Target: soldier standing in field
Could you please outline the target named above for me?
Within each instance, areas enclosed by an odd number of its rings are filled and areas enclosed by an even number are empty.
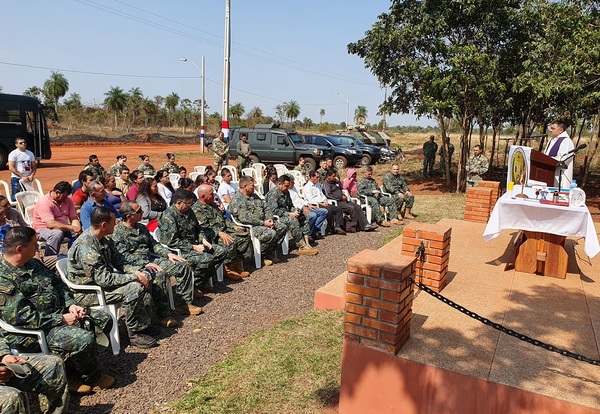
[[[428,141],[423,144],[424,161],[423,166],[423,177],[431,177],[432,172],[435,159],[437,153],[438,147],[437,143],[434,142],[435,136],[431,135]]]
[[[467,181],[467,186],[469,187],[478,186],[478,182],[483,179],[481,176],[487,172],[489,167],[488,161],[483,154],[482,146],[478,144],[474,146],[473,155],[469,157],[466,165]]]
[[[236,148],[238,159],[237,157],[238,169],[238,176],[242,176],[242,169],[245,168],[250,167],[251,161],[249,157],[251,152],[251,147],[248,141],[246,134],[242,134],[240,140],[237,144]]]
[[[228,163],[229,143],[225,141],[224,133],[221,131],[218,138],[214,141],[212,147],[213,147],[214,169],[218,172],[223,165],[227,165]]]

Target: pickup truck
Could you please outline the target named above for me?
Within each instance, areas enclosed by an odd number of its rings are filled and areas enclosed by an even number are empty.
[[[233,127],[230,131],[230,157],[237,158],[236,145],[240,138],[241,134],[246,134],[251,148],[251,153],[250,157],[252,162],[273,163],[282,163],[290,166],[294,166],[298,164],[298,159],[302,156],[306,159],[305,167],[311,170],[316,169],[321,158],[330,154],[330,148],[325,146],[306,144],[302,136],[295,131],[281,128],[276,124],[259,124],[252,128]]]

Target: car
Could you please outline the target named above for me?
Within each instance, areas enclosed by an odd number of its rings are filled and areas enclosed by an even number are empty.
[[[362,141],[356,137],[352,135],[328,134],[328,136],[334,137],[338,139],[342,144],[355,147],[363,152],[363,157],[361,160],[361,164],[365,165],[374,164],[380,161],[382,157],[382,149],[374,145],[367,144]]]
[[[249,158],[254,162],[271,163],[282,163],[291,166],[298,165],[298,161],[300,157],[304,157],[305,161],[305,168],[312,170],[317,168],[318,162],[321,158],[327,156],[331,151],[328,146],[307,144],[301,135],[294,130],[281,128],[276,124],[259,124],[252,128],[233,127],[230,131],[230,149],[229,156],[233,158],[237,157],[236,145],[240,138],[241,134],[246,134],[251,147],[251,153]]]
[[[346,168],[347,165],[354,166],[360,164],[363,157],[363,151],[354,146],[345,145],[336,137],[326,135],[308,134],[303,135],[305,142],[318,145],[327,146],[331,151],[331,156],[333,156],[333,163],[336,168]]]

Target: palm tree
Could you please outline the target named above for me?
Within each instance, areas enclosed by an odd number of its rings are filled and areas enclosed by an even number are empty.
[[[176,107],[178,106],[180,98],[179,95],[174,92],[173,92],[165,98],[165,105],[167,109],[169,112],[169,127],[171,126],[172,116],[173,113]]]
[[[292,122],[296,119],[297,119],[300,114],[301,110],[299,104],[294,100],[289,101],[291,102],[285,103],[284,102],[285,110],[285,114],[288,119]]]
[[[314,124],[312,120],[312,119],[305,117],[302,122],[304,128],[306,129],[310,129]]]
[[[357,120],[359,117],[363,117],[366,120],[368,113],[368,112],[365,106],[359,106],[355,109],[354,118],[355,123],[358,123]]]
[[[66,95],[69,89],[69,83],[63,74],[56,72],[52,71],[50,78],[44,82],[44,89],[47,95],[52,98],[54,105],[54,109],[56,118],[58,121],[58,103],[60,98]]]
[[[104,101],[106,108],[114,112],[114,128],[116,129],[118,122],[118,113],[122,111],[125,108],[127,100],[127,95],[124,90],[119,87],[112,87],[109,91],[104,94],[106,97]]]
[[[157,107],[155,103],[152,99],[147,98],[142,101],[141,110],[144,115],[145,115],[145,127],[147,128],[149,124],[150,117],[156,114],[157,112]]]
[[[230,114],[232,115],[233,119],[239,121],[245,112],[245,108],[244,107],[241,103],[237,102],[235,102],[230,108]]]
[[[261,108],[256,106],[252,108],[248,114],[247,120],[249,121],[248,124],[249,127],[252,127],[259,123],[260,123],[263,118],[263,112]]]
[[[126,109],[128,114],[130,113],[132,115],[131,126],[135,123],[136,116],[140,114],[141,110],[142,103],[144,99],[142,90],[138,87],[132,87],[129,91],[127,95]]]
[[[83,106],[82,102],[81,101],[81,96],[77,93],[73,93],[66,99],[65,99],[63,103],[65,108],[70,111],[78,110],[82,108]]]
[[[43,97],[43,93],[42,89],[36,86],[32,86],[32,87],[26,89],[23,93],[23,95],[32,97],[37,99],[41,102]]]
[[[156,106],[157,110],[160,110],[165,100],[166,99],[159,95],[158,95],[154,97],[154,102]]]
[[[286,104],[284,103],[285,104],[280,104],[275,107],[276,115],[279,120],[280,123],[283,123],[285,115],[286,109]]]
[[[322,120],[324,115],[325,115],[325,109],[320,109],[320,113],[319,111],[320,117],[320,124],[324,123],[323,122]]]

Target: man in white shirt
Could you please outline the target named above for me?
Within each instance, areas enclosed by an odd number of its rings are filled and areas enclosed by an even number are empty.
[[[229,169],[222,169],[221,172],[222,181],[219,186],[218,191],[218,195],[222,201],[228,204],[231,202],[231,199],[236,192],[238,192],[238,187],[232,181],[232,175]]]
[[[314,205],[310,205],[305,199],[301,197],[295,185],[295,181],[293,176],[289,174],[290,180],[290,184],[289,193],[295,208],[303,212],[308,217],[309,229],[309,238],[315,240],[321,238],[320,233],[319,234],[322,225],[327,220],[328,214],[328,210]]]
[[[320,182],[320,175],[319,171],[311,171],[309,174],[309,179],[303,188],[303,194],[304,198],[310,205],[325,209],[327,210],[328,214],[327,218],[329,227],[333,233],[345,236],[346,232],[344,229],[345,225],[342,208],[338,206],[329,204],[322,190]]]
[[[27,150],[26,141],[24,138],[18,137],[15,140],[16,149],[11,152],[8,157],[8,166],[11,173],[11,180],[12,194],[11,199],[15,202],[15,194],[20,191],[19,180],[24,179],[23,180],[33,182],[36,171],[36,163],[34,154],[31,151]]]
[[[567,154],[574,149],[574,145],[568,134],[565,130],[565,126],[563,122],[557,121],[550,124],[550,133],[552,138],[546,147],[544,153],[558,161],[568,158]],[[569,188],[573,177],[573,156],[564,163],[561,184],[561,188]],[[561,170],[560,166],[556,166],[554,186],[558,186],[559,178]]]

